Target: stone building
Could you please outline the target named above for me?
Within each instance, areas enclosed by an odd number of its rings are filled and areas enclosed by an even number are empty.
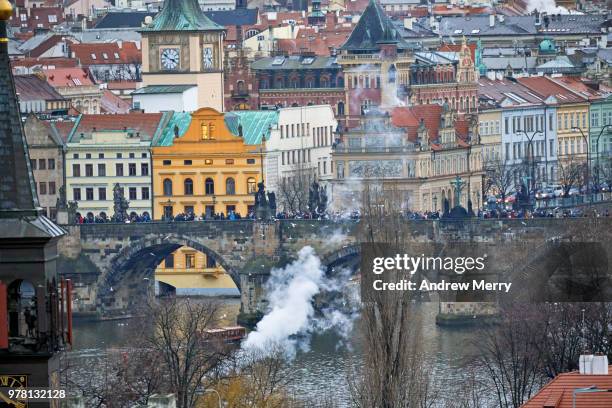
[[[413,211],[433,211],[443,209],[444,201],[448,200],[450,206],[461,205],[467,208],[469,198],[475,208],[482,203],[482,168],[481,147],[478,136],[478,123],[474,116],[459,116],[446,104],[395,108],[390,111],[368,109],[360,118],[359,125],[340,135],[342,141],[333,149],[334,177],[331,181],[332,191],[332,206],[340,210],[358,209],[361,204],[362,193],[366,186],[395,191],[400,197],[404,210]],[[465,185],[460,192],[460,202],[456,202],[454,182],[459,176]]]
[[[36,115],[30,114],[27,118],[24,124],[24,130],[29,149],[31,166],[36,184],[39,202],[44,214],[54,221],[56,218],[56,207],[57,201],[60,196],[60,191],[63,187],[65,183],[64,179],[65,175],[64,167],[65,153],[64,141],[61,134],[58,130],[53,122],[48,122],[38,119]]]
[[[256,73],[260,108],[291,107],[311,105],[331,105],[336,115],[341,116],[345,115],[345,102],[344,79],[341,66],[337,64],[335,56],[319,56],[307,53],[299,55],[268,57],[260,59],[252,63],[251,69]]]
[[[81,115],[68,135],[66,145],[66,188],[68,200],[77,202],[80,215],[91,220],[97,216],[108,219],[114,215],[113,188],[118,184],[129,204],[128,215],[152,214],[152,200],[151,179],[152,175],[151,146],[152,141],[159,137],[166,121],[172,116],[172,112],[163,113],[138,113],[107,115]]]

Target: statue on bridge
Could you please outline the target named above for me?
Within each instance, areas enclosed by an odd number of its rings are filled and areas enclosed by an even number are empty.
[[[125,199],[124,194],[124,189],[120,187],[117,182],[113,188],[113,197],[114,207],[113,205],[114,213],[112,219],[113,222],[124,222],[128,219],[128,215],[127,211],[129,207],[129,202]]]
[[[268,219],[272,218],[271,208],[266,197],[265,186],[263,181],[258,183],[258,189],[255,195],[255,207],[254,209],[256,219]],[[274,200],[274,205],[276,205],[276,201],[275,196],[271,196]]]
[[[327,207],[327,203],[328,199],[326,189],[322,186],[315,180],[311,185],[309,189],[308,207],[312,215],[320,216],[326,213]]]
[[[466,183],[457,175],[454,181],[449,182],[454,188],[454,207],[449,210],[449,206],[447,198],[445,199],[444,206],[444,213],[442,219],[459,219],[468,218],[474,215],[472,208],[471,200],[468,199],[468,210],[461,206],[461,194],[464,187]]]

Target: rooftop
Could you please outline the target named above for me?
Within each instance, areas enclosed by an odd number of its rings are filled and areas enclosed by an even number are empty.
[[[49,69],[44,71],[48,83],[55,87],[66,87],[89,86],[95,85],[93,81],[85,70],[81,68],[57,68],[55,69]]]
[[[16,88],[20,101],[47,100],[64,100],[65,98],[60,94],[48,83],[38,75],[16,75],[14,78]]]
[[[141,29],[141,32],[160,31],[222,31],[224,27],[216,23],[211,20],[204,14],[199,5],[198,0],[165,0],[162,11],[154,17],[153,21],[148,25]]]
[[[559,375],[542,388],[539,392],[523,405],[522,408],[573,408],[573,390],[580,388],[587,388],[594,386],[600,389],[612,389],[612,375],[595,375],[581,374],[577,371],[565,373]],[[607,408],[612,407],[612,392],[606,392],[594,393],[581,393],[577,395],[575,408]],[[609,370],[612,370],[612,366],[609,366]]]
[[[270,136],[270,127],[278,123],[279,113],[274,110],[264,110],[262,111],[233,111],[225,114],[225,122],[229,130],[236,135],[240,135],[239,126],[242,126],[242,136],[245,144],[252,145],[258,145],[262,143],[262,137],[268,140]]]
[[[132,95],[155,94],[169,94],[182,93],[189,89],[196,87],[196,85],[152,85],[140,88],[131,93]]]
[[[140,133],[140,140],[150,141],[154,139],[161,130],[162,120],[167,113],[145,113],[134,112],[125,114],[84,114],[80,115],[70,133],[68,139],[68,143],[78,143],[81,133],[85,135],[90,135],[94,132],[107,131],[129,131],[133,133]]]
[[[338,68],[340,67],[336,62],[336,57],[308,56],[293,55],[287,57],[283,56],[262,58],[252,63],[251,68],[255,70],[271,69],[272,70],[320,69]]]

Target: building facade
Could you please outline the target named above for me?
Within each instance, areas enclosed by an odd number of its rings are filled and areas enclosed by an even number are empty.
[[[142,77],[145,90],[149,86],[165,86],[188,85],[197,86],[197,107],[210,107],[222,112],[224,108],[223,73],[224,56],[222,35],[223,27],[215,23],[206,16],[200,8],[197,0],[168,0],[161,11],[151,22],[141,29],[142,41]],[[174,106],[168,106],[168,110],[178,108]],[[147,106],[140,106],[147,113]]]
[[[38,195],[39,203],[43,209],[43,213],[52,220],[56,220],[56,210],[57,202],[60,196],[60,191],[64,185],[64,142],[60,134],[55,127],[54,124],[38,119],[36,115],[30,114],[24,123],[24,130],[29,149],[30,160]]]
[[[153,175],[154,219],[168,219],[180,214],[210,217],[221,213],[227,218],[233,213],[245,217],[253,210],[254,194],[261,179],[261,155],[259,145],[250,145],[243,138],[231,133],[225,123],[223,114],[211,108],[202,108],[192,114],[176,112],[166,126],[160,138],[156,140],[152,149],[153,161]]]
[[[324,185],[333,177],[331,154],[338,124],[331,105],[313,105],[309,106],[282,108],[274,111],[238,111],[229,113],[226,117],[234,116],[236,121],[228,118],[227,122],[232,123],[231,127],[242,126],[243,138],[259,142],[263,136],[265,139],[264,179],[267,191],[275,192],[278,209],[289,212],[306,211],[308,202],[308,193],[313,181],[317,181]]]
[[[152,174],[151,151],[151,142],[159,137],[165,123],[173,113],[169,112],[164,114],[149,114],[137,113],[110,115],[80,115],[66,142],[66,187],[68,200],[77,202],[79,214],[90,221],[95,217],[110,218],[114,215],[113,202],[114,189],[117,184],[129,203],[128,215],[152,215],[152,199],[153,195],[151,181]]]
[[[451,207],[458,205],[468,208],[468,199],[475,206],[480,206],[482,194],[482,153],[478,138],[478,123],[475,117],[461,118],[446,105],[425,105],[408,108],[395,108],[392,112],[368,111],[361,118],[360,125],[341,135],[341,143],[336,145],[332,155],[334,163],[334,178],[331,182],[332,188],[332,207],[338,210],[357,209],[361,202],[363,192],[366,187],[391,191],[398,195],[404,211],[430,211],[443,210],[446,199]],[[452,182],[458,177],[463,181],[464,185],[460,192],[460,203],[455,198],[455,188]]]
[[[345,101],[344,80],[341,68],[336,61],[336,57],[329,57],[305,54],[299,55],[270,57],[262,58],[252,63],[251,68],[255,73],[257,82],[260,108],[291,107],[313,105],[331,105],[336,115],[341,116],[345,114]]]

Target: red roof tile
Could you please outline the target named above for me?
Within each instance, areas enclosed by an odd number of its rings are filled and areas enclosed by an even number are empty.
[[[140,64],[142,60],[142,56],[141,51],[135,42],[115,42],[111,43],[89,43],[73,44],[69,47],[73,58],[77,58],[80,62],[82,66],[116,64]]]
[[[532,77],[518,78],[518,82],[526,87],[530,90],[540,95],[545,99],[550,96],[554,96],[560,104],[569,103],[577,103],[586,101],[586,97],[582,97],[555,82],[555,81],[548,77],[539,76],[537,77]]]
[[[56,69],[44,70],[48,82],[55,87],[65,87],[88,86],[94,85],[94,83],[87,72],[81,68],[60,68]]]
[[[600,389],[612,389],[612,375],[585,375],[575,371],[568,373],[560,374],[546,385],[534,396],[521,407],[524,408],[572,408],[573,396],[573,391],[578,388],[587,388],[592,386],[596,386]],[[608,408],[612,407],[612,392],[603,392],[601,393],[579,393],[576,399],[576,408]],[[612,366],[610,366],[608,371],[612,372]]]
[[[131,104],[127,101],[119,97],[109,90],[104,90],[100,103],[101,113],[111,113],[115,114],[120,113],[129,113],[131,108]]]
[[[435,104],[429,105],[418,105],[410,107],[398,107],[393,109],[392,114],[392,124],[397,127],[406,128],[407,137],[411,141],[415,141],[417,137],[417,132],[421,119],[423,119],[426,127],[428,129],[430,141],[436,140],[438,136],[442,106]]]
[[[126,114],[86,114],[82,115],[77,127],[74,132],[74,136],[83,133],[90,133],[96,129],[96,131],[122,130],[126,128],[140,133],[141,139],[150,140],[155,133],[163,116],[163,113],[147,113],[133,112]]]

